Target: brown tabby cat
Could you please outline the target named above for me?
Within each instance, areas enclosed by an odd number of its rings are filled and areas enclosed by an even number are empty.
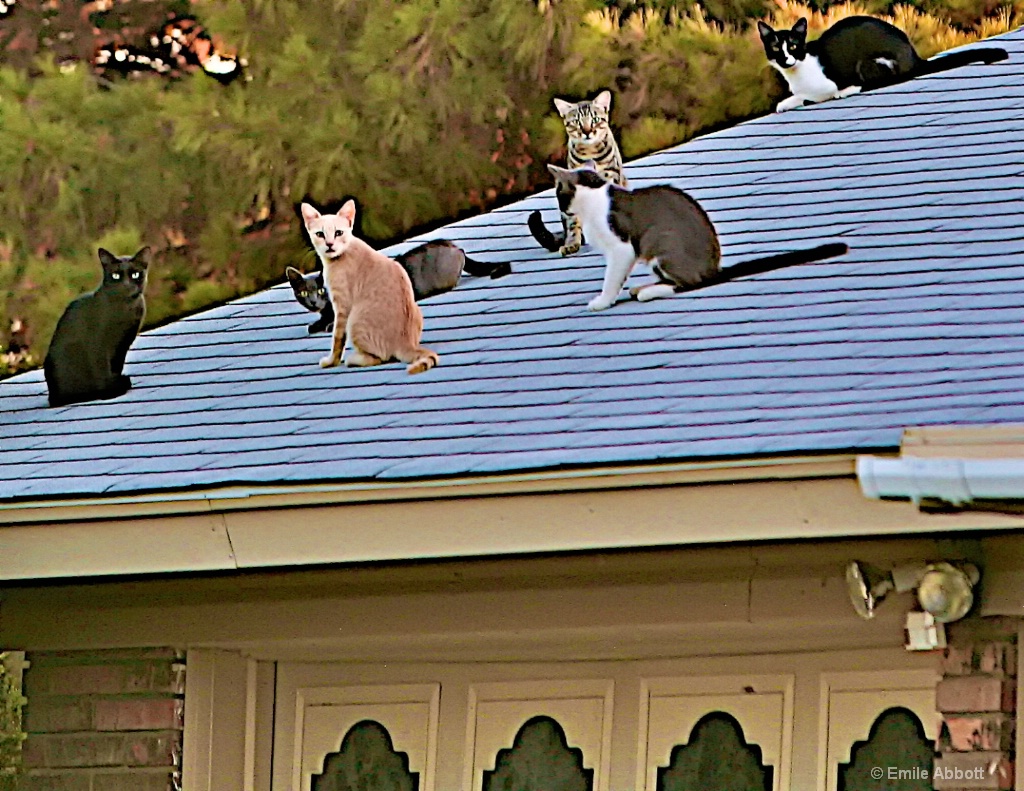
[[[353,234],[356,207],[354,201],[348,200],[337,214],[323,214],[306,202],[301,205],[301,214],[315,250],[322,263],[325,281],[336,316],[330,353],[319,361],[322,368],[339,365],[347,337],[351,339],[352,350],[345,358],[346,366],[371,366],[397,359],[408,364],[407,373],[414,374],[426,371],[438,364],[439,358],[435,352],[419,345],[423,325],[422,314],[414,299],[409,277],[397,262],[378,252]]]

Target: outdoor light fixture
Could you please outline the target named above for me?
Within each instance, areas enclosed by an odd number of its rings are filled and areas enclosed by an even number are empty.
[[[917,590],[918,600],[923,610],[933,615],[937,622],[946,623],[961,619],[967,614],[973,603],[973,588],[980,579],[980,571],[975,565],[968,563],[956,565],[946,562],[931,564],[923,576]]]
[[[873,618],[877,607],[890,592],[903,593],[913,590],[918,584],[925,571],[924,565],[901,566],[887,571],[860,561],[851,561],[846,568],[846,578],[850,599],[857,613],[863,618],[868,619]]]
[[[851,561],[846,568],[846,579],[849,596],[855,610],[862,618],[869,619],[873,617],[878,606],[891,592],[900,593],[915,591],[920,611],[907,613],[907,648],[911,650],[929,650],[945,646],[944,624],[961,619],[969,612],[974,600],[973,588],[980,579],[980,572],[974,564],[956,562],[916,563],[898,566],[888,571],[860,561]]]

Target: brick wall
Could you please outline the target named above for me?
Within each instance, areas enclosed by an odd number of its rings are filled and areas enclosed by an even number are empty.
[[[24,691],[28,701],[24,711],[24,726],[28,736],[24,745],[25,791],[180,791],[184,693],[184,654],[170,648],[84,652],[30,652],[24,679]]]
[[[942,715],[943,721],[938,747],[941,755],[936,759],[933,787],[941,791],[959,791],[966,789],[1012,789],[1014,785],[1015,753],[1016,669],[1017,662],[1016,622],[965,622],[950,634],[950,647],[946,649],[943,662],[943,676],[936,689],[936,706]]]

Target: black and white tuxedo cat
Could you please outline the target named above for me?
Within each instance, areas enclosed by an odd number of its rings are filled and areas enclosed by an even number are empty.
[[[806,42],[807,21],[800,19],[791,30],[775,30],[763,22],[758,21],[758,30],[770,64],[786,79],[792,95],[778,103],[776,110],[780,112],[801,106],[805,102],[819,102],[848,96],[861,92],[974,63],[993,63],[1007,58],[1007,51],[997,48],[971,48],[928,60],[920,57],[904,32],[883,20],[866,16],[851,16],[836,22],[815,41]]]

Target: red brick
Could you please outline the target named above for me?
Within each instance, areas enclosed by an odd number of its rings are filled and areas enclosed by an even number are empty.
[[[30,699],[24,708],[24,730],[30,733],[43,733],[92,730],[93,721],[93,704],[88,698],[78,697],[53,697],[38,695]]]
[[[91,791],[91,778],[87,773],[79,772],[68,772],[39,774],[30,772],[23,775],[18,786],[19,791]]]
[[[940,712],[949,713],[1013,712],[1015,706],[1015,683],[998,677],[974,676],[953,676],[941,680],[936,687],[936,707]]]
[[[125,764],[129,766],[177,766],[180,760],[182,743],[182,734],[179,730],[155,734],[125,735]]]
[[[61,651],[30,652],[26,658],[36,667],[58,665],[107,664],[120,661],[143,660],[155,660],[169,662],[184,662],[185,651],[167,647],[153,648],[105,649]]]
[[[975,670],[974,661],[975,654],[973,643],[961,646],[949,646],[945,649],[942,662],[942,675],[947,676],[960,676],[969,675]]]
[[[1016,677],[1016,644],[1009,642],[993,642],[982,645],[979,654],[978,669],[984,673],[1012,677]]]
[[[1004,640],[965,642],[945,648],[942,664],[942,674],[948,676],[961,676],[979,672],[984,674],[1016,677],[1016,647],[1013,642]]]
[[[1006,754],[997,752],[947,753],[934,761],[932,783],[935,791],[951,791],[961,789],[1012,789],[1014,781],[1013,765]]]
[[[18,791],[173,791],[176,770],[160,769],[130,769],[114,771],[96,771],[85,769],[77,769],[58,772],[31,772],[24,775]]]
[[[143,699],[119,698],[121,699],[100,699],[95,702],[95,712],[94,729],[98,731],[159,730],[183,728],[183,701],[177,698]]]
[[[23,759],[27,766],[46,768],[69,768],[119,765],[120,745],[116,737],[104,737],[91,734],[77,735],[32,735],[23,744]]]
[[[114,773],[97,773],[94,777],[91,791],[173,791],[174,786],[172,773],[167,771],[154,772],[142,770],[130,770]]]
[[[1004,714],[984,714],[982,715],[947,715],[944,720],[948,735],[948,748],[954,751],[1008,751],[1013,744],[1014,722],[1012,718]]]
[[[28,669],[24,678],[26,696],[30,698],[34,695],[62,695],[111,694],[137,692],[165,692],[175,694],[183,693],[183,674],[180,667],[167,662],[131,662],[118,664],[42,666]]]
[[[51,735],[32,735],[24,742],[23,757],[26,766],[40,768],[87,768],[149,766],[175,766],[180,755],[181,731],[168,731],[151,733]]]

